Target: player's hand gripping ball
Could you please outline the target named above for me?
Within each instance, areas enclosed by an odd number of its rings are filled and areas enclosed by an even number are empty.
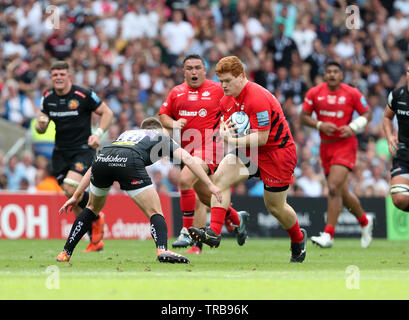
[[[236,132],[239,136],[243,136],[249,134],[250,132],[250,120],[247,114],[242,111],[240,111],[233,113],[230,117],[230,119],[231,123],[235,123],[234,127],[236,131]]]

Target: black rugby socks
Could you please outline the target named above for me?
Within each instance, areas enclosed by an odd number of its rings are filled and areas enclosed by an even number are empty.
[[[167,232],[168,234],[167,225],[164,216],[160,214],[155,214],[151,216],[150,221],[151,224],[150,227],[152,238],[154,239],[157,249],[163,250],[167,250]]]
[[[90,229],[93,221],[97,219],[97,217],[94,212],[87,208],[84,208],[81,212],[76,218],[73,224],[68,238],[64,247],[64,251],[71,256],[73,251],[78,243],[86,232]]]

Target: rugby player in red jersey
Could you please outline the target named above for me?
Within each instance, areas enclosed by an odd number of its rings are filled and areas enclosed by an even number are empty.
[[[342,83],[343,74],[341,65],[336,62],[328,62],[325,68],[324,77],[325,82],[310,89],[306,94],[301,115],[301,122],[305,125],[316,128],[320,131],[321,142],[320,147],[320,155],[329,190],[328,197],[327,222],[324,231],[318,236],[311,237],[312,242],[318,246],[328,248],[332,246],[335,230],[340,212],[344,206],[356,217],[362,228],[361,246],[366,249],[372,241],[373,218],[366,215],[362,208],[359,199],[348,188],[348,173],[354,169],[358,144],[356,134],[362,131],[372,117],[370,107],[361,93],[357,89]],[[354,110],[358,113],[358,117],[353,120]],[[311,117],[314,111],[317,118]]]
[[[226,143],[236,148],[224,157],[213,177],[213,182],[221,189],[223,199],[221,204],[212,195],[211,202],[211,222],[209,227],[200,229],[192,227],[188,230],[193,238],[214,247],[218,247],[221,240],[221,230],[230,201],[231,195],[231,186],[255,176],[259,176],[264,184],[264,201],[267,209],[273,216],[277,218],[281,225],[289,234],[291,241],[291,257],[290,262],[303,262],[306,255],[306,243],[307,235],[305,230],[300,228],[296,214],[292,207],[287,202],[287,191],[293,180],[293,174],[297,161],[296,149],[293,138],[279,102],[270,92],[257,84],[247,79],[243,64],[237,56],[230,56],[221,59],[216,66],[216,71],[225,95],[219,103],[225,120],[220,123],[220,135]],[[243,136],[236,136],[234,126],[229,119],[230,115],[238,111],[243,111],[249,116],[251,127],[251,132]]]
[[[223,90],[217,82],[206,79],[206,69],[203,57],[193,54],[186,57],[183,63],[185,82],[174,87],[159,110],[159,115],[162,125],[175,133],[180,130],[180,145],[193,156],[200,158],[208,175],[212,175],[223,157],[223,141],[217,136],[221,112],[218,104],[223,95]],[[206,186],[202,185],[188,167],[184,166],[181,172],[179,185],[181,196],[180,204],[183,215],[183,227],[178,238],[172,245],[174,248],[192,246],[192,240],[188,232],[190,226],[204,227],[206,223],[206,207],[196,199],[196,191],[204,203],[210,207],[210,193]],[[248,213],[244,211],[238,212],[230,206],[226,220],[226,226],[229,231],[235,231],[239,245],[243,245],[247,236],[245,225]],[[193,247],[185,253],[201,253],[201,243],[193,244]]]

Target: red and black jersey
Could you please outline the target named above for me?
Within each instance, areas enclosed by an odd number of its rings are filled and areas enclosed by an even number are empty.
[[[268,140],[266,144],[258,148],[260,152],[265,152],[279,148],[287,147],[294,144],[293,138],[279,101],[267,90],[254,82],[248,81],[239,95],[235,98],[232,96],[224,96],[220,103],[221,109],[226,120],[235,112],[240,111],[244,112],[249,116],[250,122],[251,131],[261,131],[268,130],[270,131]]]

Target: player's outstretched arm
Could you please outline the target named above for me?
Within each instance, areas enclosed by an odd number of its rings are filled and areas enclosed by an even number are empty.
[[[68,209],[73,207],[72,206],[76,206],[81,199],[81,198],[84,192],[89,185],[90,184],[91,168],[88,169],[88,170],[81,180],[76,190],[71,198],[66,201],[59,211],[60,214],[64,212],[68,213]]]
[[[176,159],[180,160],[189,167],[189,168],[201,181],[207,185],[211,193],[215,196],[217,200],[221,203],[222,199],[221,194],[221,190],[215,185],[213,183],[208,176],[204,170],[202,166],[200,161],[193,157],[186,151],[182,148],[177,148],[179,149],[174,150],[173,155]]]

